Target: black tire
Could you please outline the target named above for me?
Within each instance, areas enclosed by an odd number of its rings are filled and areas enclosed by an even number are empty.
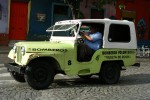
[[[54,77],[55,75],[54,70],[51,65],[47,62],[42,60],[38,61],[36,61],[30,64],[29,65],[26,69],[25,78],[25,79],[32,88],[37,90],[46,89],[48,88],[51,83],[52,85],[53,79],[54,81]]]
[[[110,63],[105,63],[102,67],[100,71],[99,76],[101,82],[107,84],[113,84],[118,83],[118,82],[120,78],[120,67],[117,63],[109,62]]]
[[[92,75],[78,75],[80,78],[85,79],[90,79]]]
[[[10,74],[12,78],[18,82],[24,83],[25,81],[24,75],[22,74],[16,73],[18,72],[11,71]]]

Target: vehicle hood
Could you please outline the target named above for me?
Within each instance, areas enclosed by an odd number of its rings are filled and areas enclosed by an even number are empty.
[[[26,52],[31,52],[29,53],[35,52],[33,53],[38,52],[38,53],[41,52],[45,53],[48,52],[66,52],[70,50],[72,47],[73,49],[73,43],[67,42],[49,42],[51,41],[45,42],[47,41],[43,42],[44,41],[40,42],[20,42],[16,43],[16,46],[23,47],[21,46],[25,47]]]

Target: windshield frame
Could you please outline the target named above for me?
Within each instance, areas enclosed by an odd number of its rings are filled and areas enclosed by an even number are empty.
[[[60,40],[58,41],[63,40],[76,40],[78,33],[80,29],[81,23],[80,21],[64,21],[60,22],[57,22],[52,26],[45,31],[48,32],[52,32],[50,39],[51,40]],[[65,36],[54,36],[53,33],[54,32],[58,31],[59,32],[63,30],[53,30],[55,29],[51,30],[49,29],[57,25],[63,25],[61,26],[66,25],[71,25],[72,23],[72,26],[62,31],[67,31],[71,29],[73,29],[73,27],[78,26],[76,30],[74,32],[74,36],[73,37]],[[74,25],[73,26],[73,24],[74,24]]]
[[[56,24],[47,29],[46,32],[50,32],[61,31],[68,31],[69,30],[78,24],[78,23],[75,24],[69,23],[65,24]],[[65,29],[60,29],[65,25],[70,25],[72,26]],[[57,29],[50,30],[51,28],[55,28],[55,26],[59,26],[58,25],[62,26]]]

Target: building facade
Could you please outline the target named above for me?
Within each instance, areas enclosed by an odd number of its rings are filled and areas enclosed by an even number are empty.
[[[0,45],[8,45],[10,42],[14,43],[18,41],[24,41],[28,40],[32,41],[37,40],[45,40],[49,38],[49,34],[46,31],[46,29],[57,21],[61,20],[70,19],[71,19],[71,11],[67,4],[64,3],[64,0],[0,0]]]
[[[45,40],[49,39],[49,35],[46,31],[46,29],[56,22],[57,21],[68,19],[72,18],[71,17],[71,12],[67,4],[64,3],[64,0],[31,0],[30,11],[30,15],[29,28],[27,36],[27,40],[32,40],[30,41],[39,40]]]
[[[68,19],[72,19],[72,16],[71,11],[67,4],[64,3],[64,0],[0,0],[0,45],[7,45],[12,41],[16,42],[17,41],[32,41],[47,40],[49,39],[49,35],[46,31],[46,29],[57,21],[62,20]],[[96,0],[82,0],[79,4],[79,8],[82,14],[82,18],[100,18],[121,19],[127,20],[134,21],[137,33],[138,44],[139,46],[148,44],[150,40],[150,0],[116,0],[116,4],[106,4],[102,6],[102,9],[98,10],[96,8],[94,4]]]
[[[9,13],[8,14],[9,11],[9,5],[8,7],[9,3],[8,0],[0,0],[0,44],[5,45],[7,45],[9,41],[9,17],[8,19]]]
[[[129,20],[134,22],[135,24],[136,31],[137,35],[138,45],[140,48],[142,45],[149,46],[150,49],[150,0],[117,0],[116,7],[116,13],[117,19]]]

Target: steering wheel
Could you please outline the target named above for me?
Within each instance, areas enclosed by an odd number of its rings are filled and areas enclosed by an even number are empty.
[[[78,44],[84,43],[84,39],[81,37],[82,38],[78,38],[77,41]]]

